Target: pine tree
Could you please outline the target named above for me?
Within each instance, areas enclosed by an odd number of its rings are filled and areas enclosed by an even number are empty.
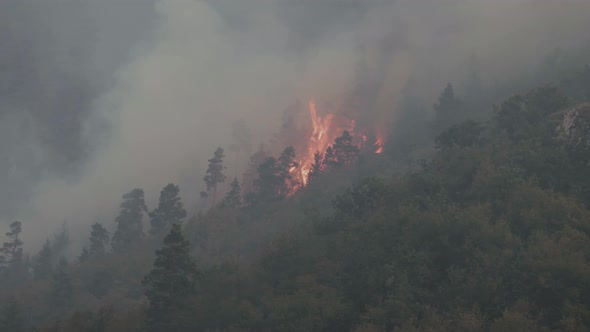
[[[33,268],[33,271],[35,279],[40,279],[48,277],[51,273],[53,269],[53,253],[51,243],[47,239],[42,248],[36,257]]]
[[[196,283],[199,276],[199,271],[189,252],[190,248],[189,242],[184,238],[179,224],[173,224],[169,233],[164,239],[164,244],[162,248],[156,251],[156,258],[151,272],[143,279],[142,283],[146,290],[146,295],[149,300],[149,306],[146,312],[146,332],[170,331],[188,331],[183,324],[183,320],[179,317],[186,317],[193,309],[190,305],[190,301],[196,290]]]
[[[66,223],[64,222],[59,232],[54,235],[53,246],[53,256],[56,258],[61,256],[65,254],[70,244],[70,238],[68,229]]]
[[[334,166],[339,167],[351,164],[358,159],[359,153],[358,147],[352,144],[352,137],[348,131],[344,131],[340,137],[336,138],[333,146],[328,148],[324,160],[326,166]]]
[[[87,247],[83,247],[80,255],[78,258],[78,262],[82,263],[86,261],[90,258],[90,253]]]
[[[240,184],[237,178],[237,177],[231,182],[230,186],[231,188],[230,190],[226,195],[223,202],[223,205],[228,207],[235,208],[240,207],[241,203],[241,191]]]
[[[273,157],[268,157],[258,168],[258,178],[254,182],[255,188],[255,192],[256,200],[261,200],[266,201],[278,199],[279,197],[278,195],[283,184],[283,181],[277,175],[278,161]]]
[[[455,123],[460,122],[462,114],[462,103],[455,95],[454,89],[452,84],[448,83],[447,85],[439,97],[437,102],[433,106],[435,113],[435,118],[434,129],[437,134],[448,128]]]
[[[90,247],[88,251],[89,255],[95,257],[101,256],[105,254],[107,249],[107,246],[109,242],[109,233],[104,227],[101,223],[96,222],[92,227],[90,238],[89,237],[90,243]]]
[[[151,225],[150,233],[155,235],[161,233],[168,228],[170,224],[182,223],[182,220],[186,217],[187,213],[183,206],[183,205],[179,196],[179,187],[173,184],[169,184],[163,188],[160,194],[158,207],[149,213]]]
[[[14,298],[10,298],[7,303],[2,309],[0,320],[0,331],[13,332],[25,332],[24,321],[22,316],[20,307],[18,303]]]
[[[254,191],[255,186],[255,182],[258,176],[258,167],[264,162],[265,162],[268,157],[265,151],[263,146],[261,145],[258,150],[258,151],[253,154],[250,158],[248,167],[242,178],[241,189],[246,192]]]
[[[307,183],[311,182],[314,178],[317,178],[324,168],[324,159],[322,154],[318,151],[314,154],[314,162],[311,166],[311,168],[308,174]]]
[[[3,263],[8,267],[16,267],[22,263],[23,255],[23,251],[22,247],[23,243],[19,238],[22,228],[21,222],[15,221],[10,224],[10,231],[4,234],[12,240],[4,243],[2,248],[0,248],[0,256],[2,257]]]
[[[289,195],[298,184],[297,179],[293,178],[292,174],[292,170],[298,168],[299,166],[295,159],[296,155],[295,150],[291,145],[283,150],[277,161],[277,165],[276,176],[278,177],[278,181],[281,183],[278,194],[281,199]]]
[[[67,271],[68,265],[67,260],[63,257],[61,257],[56,267],[55,272],[53,276],[53,282],[52,299],[55,304],[60,305],[64,305],[68,303],[71,299],[73,294],[73,285],[72,280]]]
[[[226,179],[226,177],[223,171],[225,168],[223,164],[223,160],[225,156],[224,151],[220,146],[214,153],[214,157],[208,160],[209,165],[204,178],[202,179],[205,181],[207,189],[207,193],[213,192],[213,201],[215,204],[216,198],[217,188],[219,183],[223,183]]]
[[[117,224],[117,228],[112,239],[112,246],[114,251],[118,252],[122,252],[135,245],[144,237],[142,221],[144,212],[147,212],[147,208],[144,200],[144,190],[136,188],[122,197],[124,202],[120,205],[121,211],[115,221]]]

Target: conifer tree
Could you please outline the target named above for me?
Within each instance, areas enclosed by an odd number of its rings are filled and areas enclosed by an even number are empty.
[[[109,244],[109,233],[104,227],[101,223],[96,222],[92,227],[91,234],[89,239],[90,241],[90,247],[88,251],[89,255],[95,257],[103,255],[106,253],[108,242]]]
[[[308,174],[307,182],[309,183],[310,182],[315,178],[323,171],[324,167],[324,159],[322,154],[318,151],[314,154],[314,162],[311,166],[311,168]]]
[[[55,272],[53,276],[53,282],[52,299],[55,304],[61,305],[65,305],[70,301],[73,294],[73,285],[72,280],[67,271],[68,265],[67,260],[63,257],[61,257],[56,267]]]
[[[335,143],[330,147],[326,151],[324,162],[324,166],[334,166],[339,167],[351,164],[358,159],[359,153],[359,148],[352,144],[352,137],[348,131],[344,131],[342,135],[335,139]]]
[[[172,331],[189,331],[180,318],[184,317],[195,309],[190,307],[190,301],[196,290],[196,285],[199,274],[199,270],[190,255],[190,246],[188,241],[184,238],[179,224],[173,224],[169,233],[164,239],[163,247],[156,251],[156,258],[152,269],[149,274],[144,277],[142,283],[146,290],[145,294],[149,301],[149,306],[146,312],[146,332]]]
[[[278,163],[274,157],[268,157],[258,168],[258,178],[254,182],[256,200],[274,200],[279,198],[279,193],[283,185],[282,179],[277,175]]]
[[[42,248],[38,254],[34,262],[33,271],[35,279],[40,279],[48,277],[51,273],[53,269],[53,253],[51,243],[47,239]]]
[[[82,263],[86,261],[90,258],[90,254],[88,249],[87,247],[83,247],[80,255],[78,258],[78,262]]]
[[[253,191],[255,187],[255,182],[258,176],[258,167],[264,162],[265,162],[268,157],[265,151],[263,146],[261,145],[256,153],[250,156],[249,164],[247,169],[242,178],[241,187],[242,191],[248,192]]]
[[[113,236],[112,243],[113,250],[117,252],[121,252],[138,243],[144,237],[142,220],[143,218],[143,213],[148,211],[144,200],[144,191],[137,188],[122,196],[123,200],[120,206],[121,210],[115,221],[117,224],[117,228]]]
[[[70,244],[70,238],[68,229],[66,223],[64,222],[61,227],[58,233],[54,234],[54,239],[52,243],[53,245],[53,257],[57,258],[65,254]]]
[[[23,255],[23,251],[22,247],[23,243],[19,238],[22,228],[21,222],[15,221],[10,224],[10,231],[4,234],[9,238],[10,238],[10,242],[4,242],[3,246],[0,250],[0,255],[1,259],[0,262],[4,264],[8,267],[15,267],[22,263]]]
[[[209,165],[204,178],[202,179],[205,181],[207,189],[207,193],[213,192],[213,201],[215,204],[218,184],[223,183],[226,179],[224,172],[223,172],[225,168],[223,162],[224,156],[224,151],[220,146],[214,153],[214,157],[208,160]]]
[[[292,146],[288,146],[290,147],[285,148],[281,154],[278,159],[277,170],[277,176],[282,183],[281,187],[279,189],[279,195],[282,199],[294,190],[292,189],[298,186],[298,179],[292,176],[292,171],[298,168],[299,164],[295,160],[296,157],[295,150]]]
[[[149,213],[151,226],[150,233],[155,235],[161,233],[168,228],[172,224],[181,223],[188,213],[184,210],[183,205],[179,196],[179,187],[173,184],[169,184],[163,188],[160,194],[158,207]]]
[[[223,202],[223,205],[229,207],[235,208],[240,207],[241,203],[241,191],[240,184],[237,178],[237,177],[231,182],[230,186],[231,188],[230,190],[226,195]]]
[[[449,82],[439,97],[437,102],[433,106],[435,113],[435,118],[434,129],[437,134],[448,128],[453,124],[458,122],[461,120],[462,102],[456,97],[453,86]]]

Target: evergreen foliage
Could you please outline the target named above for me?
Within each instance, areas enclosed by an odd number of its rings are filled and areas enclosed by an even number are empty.
[[[117,228],[112,239],[112,247],[115,252],[123,252],[135,245],[144,237],[143,226],[143,213],[148,211],[144,199],[144,191],[137,188],[122,196],[123,200],[120,206],[120,212],[115,221],[117,224]]]
[[[157,250],[153,268],[145,277],[142,282],[146,290],[145,294],[149,301],[149,306],[146,312],[146,332],[170,331],[191,331],[190,327],[185,324],[193,309],[190,305],[191,296],[196,293],[196,285],[199,273],[196,265],[190,256],[189,242],[184,237],[179,224],[173,224],[169,233],[164,239],[163,247]]]
[[[150,233],[153,234],[159,234],[168,229],[171,224],[181,224],[187,213],[183,206],[179,194],[180,190],[179,187],[173,184],[169,184],[163,188],[160,194],[158,207],[151,212],[149,214],[151,226]]]

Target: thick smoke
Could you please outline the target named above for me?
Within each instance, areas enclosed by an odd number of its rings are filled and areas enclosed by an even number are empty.
[[[196,210],[207,160],[218,146],[229,147],[232,143],[231,125],[242,120],[256,133],[254,145],[268,138],[279,125],[282,110],[299,99],[341,102],[362,85],[365,101],[358,104],[358,118],[367,123],[387,124],[395,120],[395,107],[402,97],[409,80],[425,100],[433,100],[447,81],[457,81],[476,69],[486,84],[498,84],[529,73],[549,52],[558,47],[574,54],[589,43],[586,32],[590,26],[590,4],[586,1],[513,0],[495,1],[480,0],[316,1],[297,0],[229,1],[159,0],[153,8],[157,18],[147,46],[118,71],[116,84],[92,104],[92,113],[83,120],[82,139],[100,143],[100,148],[91,155],[75,181],[65,181],[60,177],[45,177],[36,187],[30,204],[18,213],[25,226],[25,240],[35,244],[64,221],[82,232],[99,217],[110,222],[116,212],[122,194],[137,186],[145,189],[148,203],[153,208],[161,188],[170,182],[180,183],[185,205],[192,211]],[[30,154],[47,152],[35,142],[30,142]],[[103,122],[109,125],[108,135],[100,135]],[[228,173],[240,173],[230,161]]]

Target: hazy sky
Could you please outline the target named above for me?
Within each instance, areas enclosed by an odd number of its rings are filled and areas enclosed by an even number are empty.
[[[0,21],[10,12],[28,17],[26,24],[14,18],[10,31],[0,29],[1,66],[19,61],[22,71],[2,69],[0,74],[10,73],[7,79],[0,78],[0,87],[11,86],[10,93],[0,90],[0,107],[3,159],[1,164],[9,190],[0,189],[3,198],[18,196],[5,211],[5,223],[16,217],[22,221],[25,241],[33,247],[66,220],[74,232],[87,231],[88,226],[101,216],[111,229],[121,195],[135,187],[145,188],[148,205],[153,209],[161,188],[171,181],[180,185],[185,204],[192,212],[196,207],[207,160],[218,146],[227,147],[231,142],[231,124],[243,119],[256,135],[256,144],[278,130],[281,112],[297,99],[339,102],[355,87],[360,60],[372,76],[376,78],[374,110],[358,110],[360,116],[382,123],[395,120],[395,108],[410,77],[425,100],[433,100],[446,82],[462,79],[476,58],[477,72],[487,82],[499,83],[530,71],[557,47],[573,53],[589,44],[590,2],[577,0],[422,0],[374,1],[334,0],[269,0],[235,1],[159,0],[152,3],[129,0],[103,1],[73,10],[68,1],[49,0],[50,5],[38,7],[31,0],[23,10],[16,0],[0,3]],[[36,99],[35,106],[12,100]]]

